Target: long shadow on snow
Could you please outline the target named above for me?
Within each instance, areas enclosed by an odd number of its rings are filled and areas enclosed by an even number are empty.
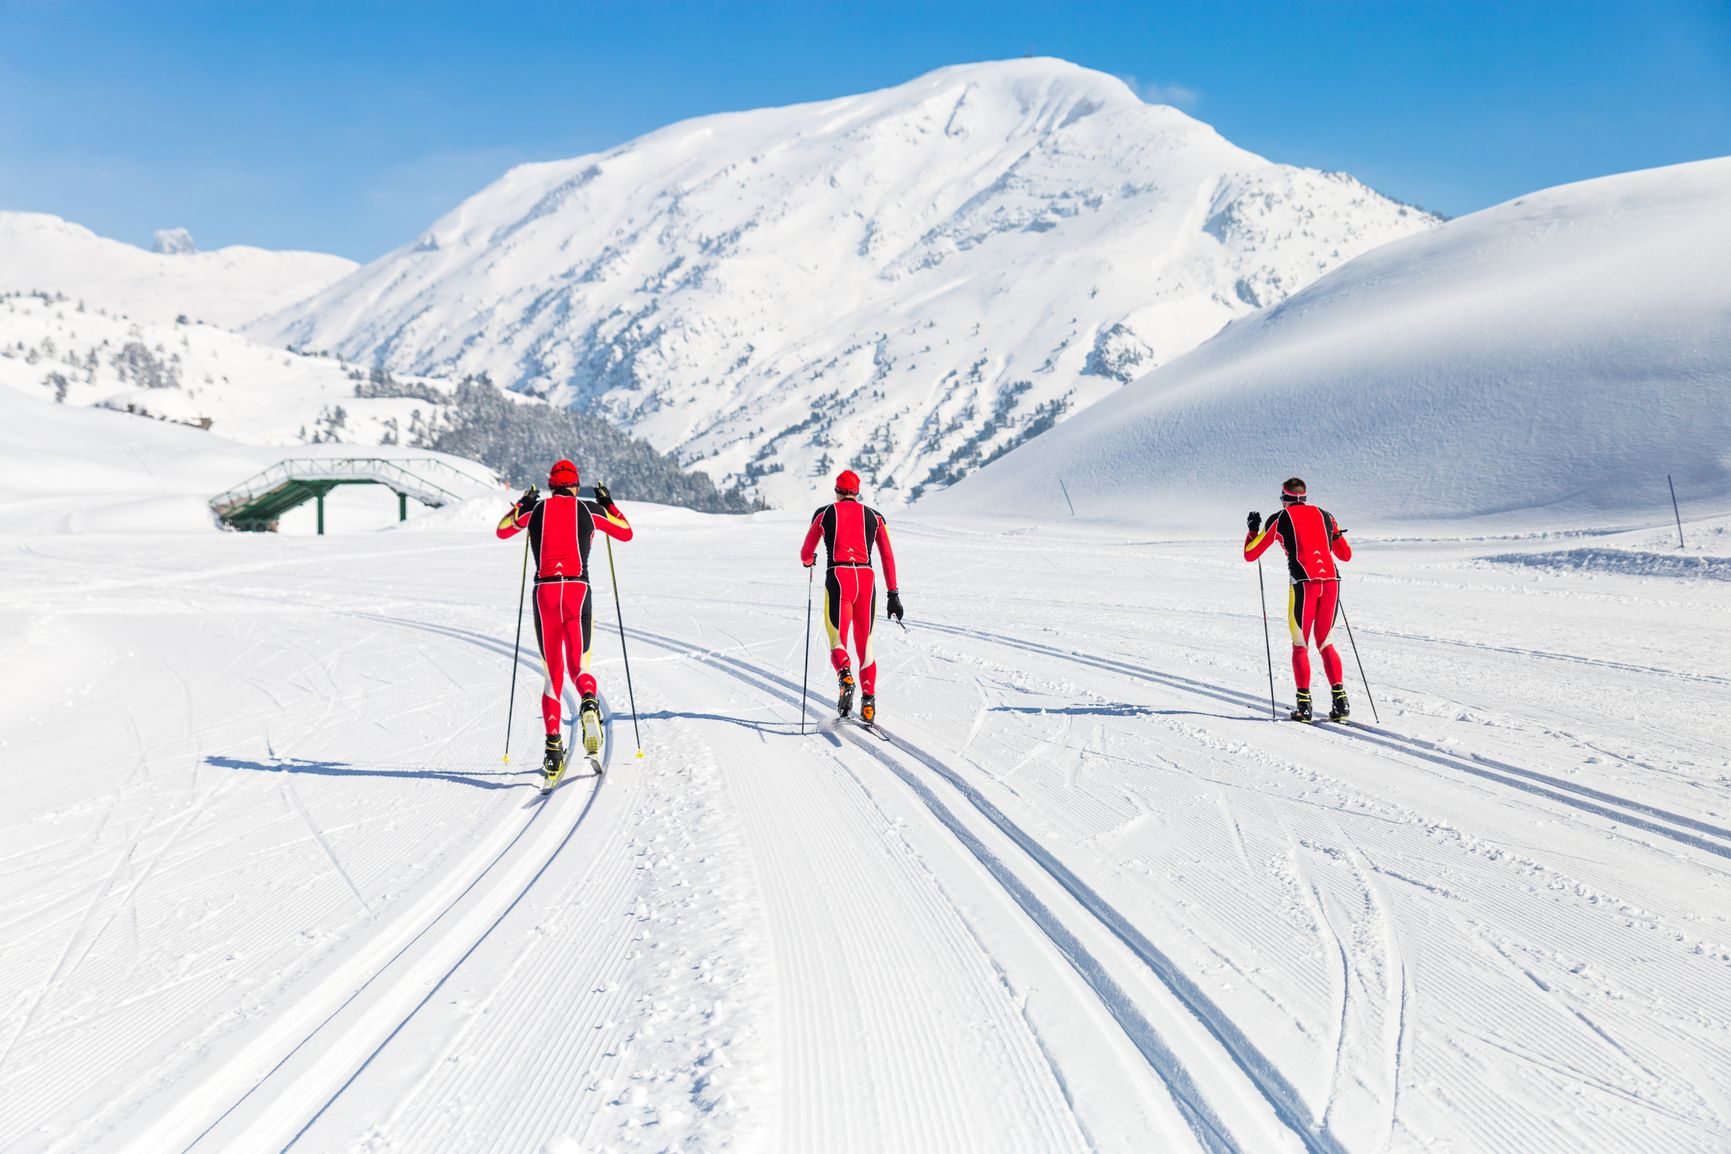
[[[486,789],[513,789],[525,784],[522,780],[483,780],[517,778],[525,774],[539,773],[538,768],[506,771],[478,771],[467,773],[430,769],[408,770],[361,767],[340,762],[287,758],[257,761],[218,755],[205,757],[205,763],[219,768],[238,769],[256,772],[305,774],[335,777],[363,777],[445,781]]]

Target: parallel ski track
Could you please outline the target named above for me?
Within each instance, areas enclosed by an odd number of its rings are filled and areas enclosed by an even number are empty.
[[[1731,861],[1731,829],[1635,800],[1477,754],[1452,754],[1429,742],[1355,721],[1345,726],[1318,723],[1317,730],[1337,738],[1359,741],[1560,803],[1567,807],[1628,825]],[[923,622],[920,628],[1023,650],[1260,711],[1265,703],[1261,697],[1180,675],[1162,672],[1115,658],[1078,652],[981,630]]]
[[[244,1104],[262,1091],[279,1096],[283,1090],[270,1088],[271,1079],[374,986],[386,987],[392,968],[434,930],[493,874],[546,815],[551,801],[570,786],[564,785],[552,795],[537,795],[528,802],[529,815],[511,837],[463,887],[442,904],[409,938],[370,968],[368,974],[295,1041],[269,1070],[246,1086],[222,1086],[226,1076],[221,1074],[198,1090],[200,1098],[231,1093],[235,1095],[227,1108],[180,1148],[190,1151],[198,1147]],[[350,1068],[341,1085],[311,1112],[282,1148],[293,1147],[491,934],[522,901],[579,831],[595,804],[607,775],[598,777],[574,819],[526,881],[494,899],[504,899],[477,935],[441,946],[446,955],[457,952],[424,994],[397,1017],[394,1026],[383,1035],[360,1039],[319,1060],[315,1069],[326,1069],[338,1062]],[[451,637],[508,655],[513,651],[494,638],[469,630],[369,613],[358,616]],[[612,767],[612,712],[602,696],[607,729],[603,769]],[[394,997],[387,987],[381,1000]]]
[[[1162,1080],[1200,1143],[1209,1151],[1234,1152],[1242,1149],[1198,1088],[1187,1068],[1109,973],[1006,861],[983,844],[926,782],[890,751],[901,752],[942,779],[1023,851],[1088,914],[1120,941],[1210,1034],[1279,1120],[1312,1154],[1345,1154],[1337,1140],[1320,1125],[1296,1088],[1227,1015],[1174,962],[1127,919],[942,760],[902,738],[878,729],[875,735],[856,725],[839,727],[860,749],[895,773],[998,882],[1069,961]],[[796,684],[776,674],[726,653],[675,638],[634,630],[635,635],[664,649],[700,660],[792,706],[802,705]]]

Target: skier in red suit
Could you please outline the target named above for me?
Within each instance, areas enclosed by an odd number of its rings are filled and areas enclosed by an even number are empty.
[[[1329,720],[1345,720],[1350,712],[1343,679],[1343,662],[1329,639],[1339,603],[1339,573],[1335,562],[1350,560],[1353,550],[1331,514],[1308,504],[1306,483],[1295,476],[1284,483],[1281,498],[1283,507],[1263,524],[1259,513],[1251,512],[1247,519],[1248,530],[1243,554],[1246,561],[1254,562],[1278,539],[1288,560],[1291,585],[1289,593],[1288,620],[1292,643],[1292,664],[1297,686],[1297,707],[1289,714],[1295,721],[1312,721],[1311,674],[1308,644],[1314,640],[1333,694]]]
[[[903,616],[894,560],[885,518],[859,501],[860,479],[853,470],[843,470],[835,481],[836,502],[820,507],[813,516],[799,556],[804,566],[814,566],[818,541],[824,542],[828,559],[825,582],[825,618],[839,689],[838,711],[843,718],[851,713],[855,686],[847,644],[850,631],[859,660],[859,685],[863,692],[860,717],[868,726],[875,721],[875,689],[876,665],[872,636],[876,600],[872,559],[874,548],[881,557],[887,596],[887,616],[900,621]]]
[[[561,739],[561,697],[568,672],[581,699],[579,715],[585,752],[593,757],[599,753],[601,727],[596,680],[590,670],[593,609],[586,561],[595,530],[622,542],[631,540],[634,532],[604,486],[596,485],[592,502],[578,497],[579,472],[572,462],[562,459],[552,466],[548,479],[550,491],[543,499],[531,486],[499,522],[496,536],[505,540],[527,528],[536,562],[534,597],[534,624],[547,675],[541,701],[546,734],[545,772],[550,779],[557,777],[566,761]]]

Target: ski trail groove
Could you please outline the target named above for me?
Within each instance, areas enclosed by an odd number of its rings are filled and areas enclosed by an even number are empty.
[[[523,900],[575,836],[592,810],[612,762],[612,716],[603,696],[602,701],[607,730],[602,775],[594,780],[594,785],[575,819],[528,879],[519,887],[515,887],[509,901],[493,915],[458,955],[428,987],[424,995],[403,1013],[389,1032],[376,1042],[343,1081],[305,1121],[282,1149],[292,1148],[368,1068],[390,1042],[400,1034],[419,1011],[423,1009],[489,936]],[[550,796],[539,801],[529,824],[545,810]],[[321,1059],[320,1066],[329,1066],[329,1059]],[[468,893],[473,884],[457,900]]]
[[[1335,1138],[1319,1127],[1299,1092],[1223,1012],[1151,941],[1024,830],[939,759],[897,736],[884,743],[852,726],[844,728],[851,741],[900,777],[1015,899],[1068,958],[1166,1084],[1201,1144],[1213,1151],[1238,1149],[1227,1127],[1202,1098],[1188,1070],[1097,959],[999,856],[986,847],[930,788],[885,748],[906,754],[942,778],[1023,851],[1070,896],[1131,951],[1210,1034],[1286,1127],[1314,1154],[1345,1154]],[[730,656],[676,639],[638,630],[636,634],[655,645],[709,662],[793,706],[798,706],[797,686],[782,677]]]
[[[1339,739],[1358,741],[1558,802],[1566,807],[1630,825],[1731,861],[1731,829],[1635,800],[1479,755],[1449,753],[1426,741],[1355,721],[1345,726],[1320,727],[1320,731]],[[1259,708],[1263,699],[1190,678],[1137,666],[1117,659],[1065,650],[985,631],[927,623],[923,628],[1011,647],[1212,698],[1228,704]]]
[[[331,1052],[313,1057],[311,1067],[274,1092],[262,1109],[269,1123],[292,1133],[291,1146],[353,1079],[383,1044],[378,1035],[360,1029],[401,1004],[418,987],[407,985],[403,994],[387,989],[370,1006],[358,1003],[397,963],[425,941],[433,959],[418,963],[422,974],[443,964],[439,948],[467,947],[383,1038],[388,1041],[517,903],[572,837],[593,808],[603,779],[597,780],[572,822],[523,883],[518,880],[527,868],[514,851],[530,837],[560,792],[531,801],[528,815],[507,833],[504,828],[461,859],[456,871],[469,879],[455,890],[445,885],[430,892],[396,918],[371,944],[342,959],[271,1026],[247,1041],[240,1052],[179,1099],[139,1140],[142,1148],[191,1150],[204,1142],[302,1052],[311,1053],[322,1035],[353,1006],[359,1019],[331,1043]],[[511,650],[483,634],[378,614],[356,613],[362,617],[451,637],[508,654]],[[481,923],[477,934],[449,945],[428,936],[473,895],[478,902],[504,903],[502,908],[460,911],[455,930]],[[346,1071],[349,1077],[320,1104],[306,1099]],[[213,1118],[204,1103],[227,1100],[229,1105]],[[250,1134],[263,1124],[257,1120],[244,1124]],[[611,757],[611,711],[607,711],[609,728],[608,761]]]

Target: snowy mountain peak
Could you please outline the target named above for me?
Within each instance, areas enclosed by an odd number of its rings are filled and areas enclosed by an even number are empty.
[[[352,261],[332,255],[231,246],[206,252],[197,251],[186,229],[159,229],[153,252],[102,236],[50,214],[0,211],[0,293],[61,292],[70,298],[149,322],[168,322],[180,317],[233,327],[296,302],[340,279],[358,266]]]
[[[882,91],[774,109],[714,115],[674,124],[602,153],[517,167],[437,221],[414,241],[251,330],[264,338],[404,371],[447,376],[486,372],[497,383],[569,404],[590,405],[690,463],[750,485],[774,503],[803,502],[814,478],[848,462],[888,504],[942,485],[1206,339],[1232,318],[1277,301],[1361,251],[1434,226],[1435,218],[1387,200],[1349,178],[1270,164],[1174,108],[1144,103],[1121,79],[1057,60],[1027,59],[947,67]]]

